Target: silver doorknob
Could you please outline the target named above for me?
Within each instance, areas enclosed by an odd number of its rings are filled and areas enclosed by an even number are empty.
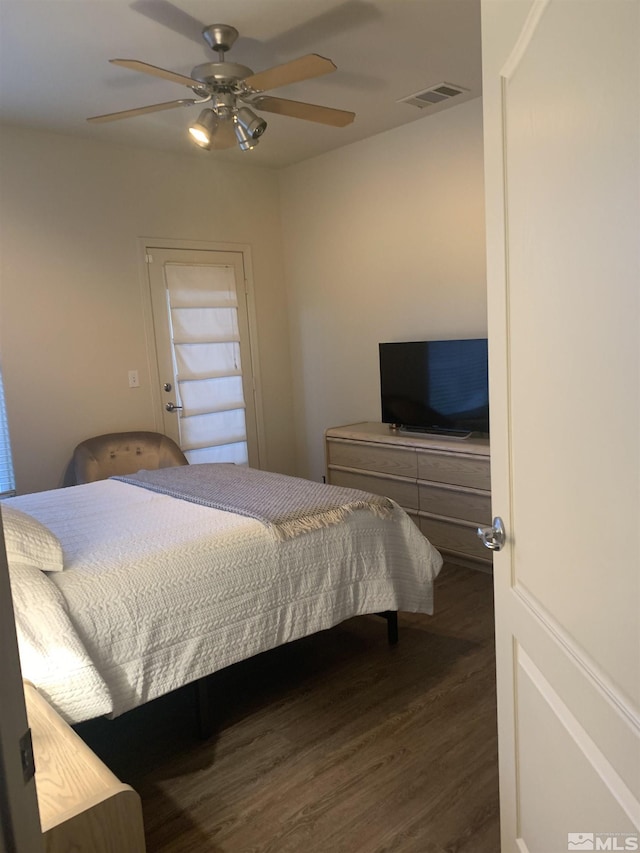
[[[181,406],[176,405],[172,402],[168,402],[165,406],[166,411],[171,412],[184,408]]]
[[[506,535],[503,522],[500,517],[495,517],[491,527],[479,527],[477,530],[477,535],[481,540],[485,547],[493,551],[500,551],[506,540]]]

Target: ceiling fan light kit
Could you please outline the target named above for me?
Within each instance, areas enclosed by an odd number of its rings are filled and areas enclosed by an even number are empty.
[[[235,115],[235,119],[252,140],[257,140],[263,133],[266,129],[268,123],[263,119],[257,116],[250,108],[245,106],[238,109]]]
[[[242,125],[235,123],[234,129],[240,150],[244,151],[253,149],[257,143],[247,132]]]
[[[336,66],[330,60],[315,54],[310,54],[255,74],[251,69],[243,65],[225,61],[225,54],[238,39],[238,31],[229,25],[213,24],[203,29],[202,34],[208,46],[218,54],[218,61],[197,65],[188,77],[138,60],[122,59],[109,60],[114,64],[190,87],[197,97],[161,103],[88,118],[87,121],[95,123],[117,120],[181,106],[209,104],[188,128],[189,137],[196,145],[206,150],[229,148],[236,145],[243,151],[253,149],[268,126],[267,122],[255,113],[253,109],[317,122],[334,127],[342,127],[352,122],[356,115],[352,112],[270,96],[262,96],[263,92],[280,86],[313,78],[336,70]]]
[[[202,110],[196,122],[192,123],[188,130],[194,143],[201,147],[206,149],[210,147],[211,140],[215,133],[218,123],[218,117],[211,108]]]

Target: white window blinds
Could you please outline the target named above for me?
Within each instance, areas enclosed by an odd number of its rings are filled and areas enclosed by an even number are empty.
[[[209,462],[233,462],[244,465],[248,463],[247,433],[241,363],[237,297],[234,269],[226,265],[208,265],[167,263],[165,269],[173,356],[177,386],[177,393],[182,409],[180,420],[181,445],[190,463]]]
[[[0,497],[5,497],[14,493],[15,485],[10,443],[3,384],[1,371],[0,373]]]

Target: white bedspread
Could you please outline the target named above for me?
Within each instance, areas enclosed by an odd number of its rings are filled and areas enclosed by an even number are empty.
[[[350,617],[389,609],[432,613],[432,584],[443,560],[399,507],[390,519],[380,519],[365,511],[357,511],[345,521],[280,543],[256,520],[190,503],[113,480],[105,481],[14,498],[8,501],[48,526],[63,543],[65,571],[47,574],[28,567],[14,568],[11,575],[23,676],[34,683],[69,723],[105,714],[115,716],[225,666],[290,641],[330,627]]]

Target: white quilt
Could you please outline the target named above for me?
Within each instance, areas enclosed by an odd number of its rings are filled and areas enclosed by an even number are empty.
[[[11,577],[23,677],[33,682],[67,721],[74,723],[100,715],[115,716],[228,665],[274,647],[330,627],[355,615],[391,610],[432,613],[433,583],[443,560],[398,506],[390,519],[381,519],[366,511],[356,511],[344,522],[278,542],[259,521],[184,501],[117,481],[109,480],[15,498],[7,501],[38,519],[58,536],[64,549],[64,571],[48,574],[27,566],[13,568]]]

